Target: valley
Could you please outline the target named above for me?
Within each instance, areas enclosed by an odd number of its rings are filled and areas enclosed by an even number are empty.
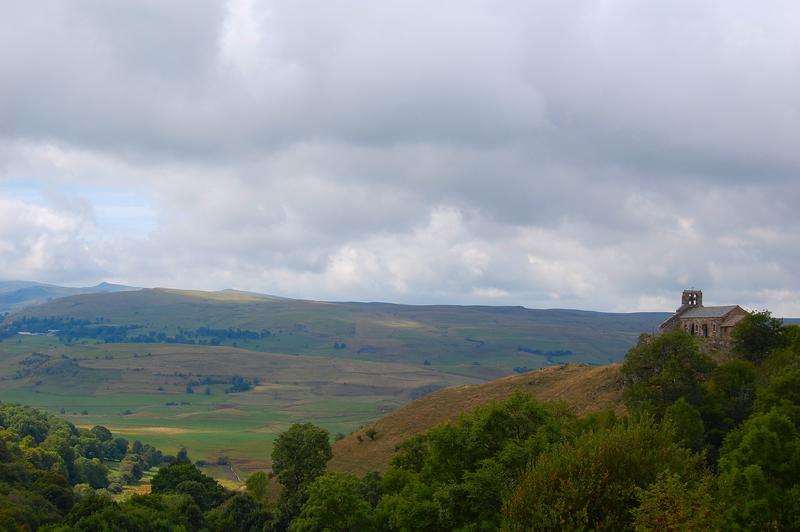
[[[477,384],[545,367],[573,363],[600,365],[620,361],[642,331],[652,330],[665,316],[660,313],[616,314],[566,310],[534,310],[517,307],[412,306],[381,303],[336,303],[295,300],[236,291],[206,292],[163,289],[110,292],[61,297],[6,316],[0,327],[0,401],[31,405],[61,416],[79,426],[103,425],[129,440],[139,439],[172,454],[184,446],[195,461],[229,461],[244,475],[267,466],[273,438],[294,423],[314,422],[334,435],[348,435],[420,397],[446,387]]]

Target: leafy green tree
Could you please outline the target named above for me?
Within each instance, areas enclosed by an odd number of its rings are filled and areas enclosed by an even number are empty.
[[[127,478],[124,480],[129,483],[141,479],[144,473],[144,464],[142,459],[138,455],[132,454],[127,454],[120,464],[119,469],[120,474]]]
[[[258,501],[248,493],[239,493],[232,496],[221,505],[207,514],[207,521],[212,532],[229,532],[234,530],[245,532],[260,532],[265,529],[265,525],[272,521],[272,514]]]
[[[373,528],[372,517],[372,506],[362,497],[362,482],[352,474],[342,473],[329,473],[319,477],[308,487],[308,497],[298,517],[293,520],[289,528],[290,532],[343,531],[357,530],[367,532]]]
[[[749,360],[757,364],[763,361],[772,350],[786,345],[786,339],[784,335],[783,320],[772,317],[769,311],[750,313],[736,325],[731,333],[734,351]]]
[[[148,444],[141,445],[141,452],[135,453],[140,455],[147,466],[149,468],[157,466],[162,463],[164,458],[161,451],[152,446]]]
[[[663,472],[677,475],[682,480],[689,480],[701,458],[674,442],[672,433],[647,418],[642,421],[618,425],[608,430],[583,434],[574,444],[566,443],[540,455],[534,466],[523,473],[516,483],[514,491],[505,504],[505,527],[509,530],[590,530],[595,529],[618,530],[630,530],[632,526],[631,510],[637,506],[637,489],[649,487]]]
[[[224,497],[224,491],[217,481],[201,472],[195,465],[188,462],[177,462],[161,468],[151,481],[151,490],[153,494],[170,493],[181,493],[190,495],[201,509],[207,510],[220,503]]]
[[[176,456],[176,461],[179,462],[189,462],[190,460],[189,458],[187,449],[185,447],[181,447],[178,452]]]
[[[176,522],[176,518],[181,516],[174,512],[169,512],[158,497],[147,497],[135,496],[121,504],[112,501],[106,498],[93,495],[80,501],[66,517],[65,522],[69,527],[52,529],[59,532],[76,531],[86,532],[103,531],[127,531],[172,532],[176,530],[186,530],[185,523]]]
[[[272,469],[278,478],[283,487],[279,501],[282,522],[288,525],[288,521],[297,515],[306,499],[306,489],[314,480],[325,472],[325,468],[332,455],[328,431],[309,423],[292,425],[289,429],[279,435],[274,444],[272,454]]]
[[[54,506],[56,507],[60,514],[65,515],[72,507],[74,503],[74,497],[72,489],[65,477],[59,473],[53,472],[44,472],[37,475],[32,487],[34,491],[38,493]]]
[[[381,475],[375,471],[371,471],[365,475],[361,482],[361,496],[374,508],[379,502],[383,492]]]
[[[697,406],[703,404],[705,397],[705,391],[703,383],[710,375],[715,366],[714,360],[699,351],[697,339],[681,330],[675,330],[659,336],[647,338],[627,353],[622,369],[625,385],[624,397],[629,408],[636,412],[644,411],[653,414],[659,421],[663,416],[666,408],[683,396],[690,405]]]
[[[755,405],[755,409],[760,412],[764,413],[775,407],[779,407],[781,411],[790,417],[796,424],[800,424],[800,367],[793,367],[785,370],[784,374],[773,377],[763,388],[758,391]]]
[[[699,411],[691,405],[682,397],[666,409],[664,418],[664,422],[670,424],[674,428],[676,441],[680,444],[694,451],[701,451],[704,445],[704,425]]]
[[[383,478],[383,495],[375,510],[375,525],[378,530],[389,530],[408,531],[417,530],[434,531],[447,530],[439,524],[439,506],[434,499],[435,489],[429,484],[420,480],[420,474],[409,471],[398,469],[390,469]]]
[[[112,440],[113,436],[112,432],[104,426],[95,426],[89,431],[94,435],[97,440],[101,442],[108,441]]]
[[[707,401],[699,407],[706,429],[706,441],[709,446],[711,462],[715,459],[717,451],[727,433],[734,428],[738,426],[751,414],[756,393],[756,368],[752,363],[746,360],[734,360],[716,367],[707,387]]]
[[[108,468],[104,465],[96,458],[91,459],[78,457],[75,462],[78,473],[82,481],[88,484],[95,489],[107,487],[109,483],[108,476]]]
[[[17,530],[35,530],[45,524],[58,522],[61,517],[57,508],[40,493],[36,491],[20,485],[12,486],[2,483],[0,487],[0,529],[12,531]]]
[[[57,452],[62,459],[64,464],[64,472],[67,479],[72,485],[80,482],[79,473],[76,467],[75,462],[76,456],[75,449],[70,443],[70,439],[68,434],[53,432],[41,443],[41,448]]]
[[[128,450],[128,441],[123,438],[117,437],[102,442],[101,446],[103,450],[104,459],[115,460],[120,460],[124,458]]]
[[[247,492],[257,500],[262,502],[266,500],[268,491],[269,478],[266,473],[262,471],[254,472],[247,480],[246,485]]]
[[[713,497],[711,482],[708,477],[692,483],[684,481],[676,474],[660,474],[656,481],[647,488],[638,490],[639,507],[632,510],[634,528],[638,532],[702,532],[720,529],[722,524],[718,509],[718,505]]]
[[[785,414],[774,408],[770,412],[754,415],[739,428],[731,432],[725,440],[719,462],[719,491],[726,506],[724,514],[726,528],[754,530],[783,530],[796,529],[800,524],[800,445],[800,432],[794,422]]]

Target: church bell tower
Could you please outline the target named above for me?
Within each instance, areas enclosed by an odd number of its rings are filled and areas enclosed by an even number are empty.
[[[702,299],[703,295],[701,290],[696,290],[692,289],[690,290],[684,290],[682,294],[682,306],[689,307],[703,307]]]

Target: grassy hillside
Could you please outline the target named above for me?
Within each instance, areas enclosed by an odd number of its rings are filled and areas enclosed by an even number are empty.
[[[28,307],[46,303],[54,299],[88,293],[105,293],[129,290],[139,290],[136,288],[104,282],[92,287],[66,287],[27,281],[0,281],[0,313],[18,311]]]
[[[665,313],[616,314],[568,310],[533,310],[520,307],[457,306],[421,306],[378,303],[334,303],[286,299],[233,291],[203,292],[160,289],[108,294],[89,294],[59,299],[8,317],[7,322],[26,316],[64,316],[93,321],[101,318],[105,324],[138,326],[137,334],[159,333],[168,336],[203,327],[218,329],[237,328],[253,331],[270,331],[269,338],[222,341],[224,345],[265,352],[288,353],[400,363],[471,366],[468,374],[481,376],[483,365],[505,368],[524,367],[535,368],[558,362],[574,362],[602,364],[621,360],[641,332],[650,332],[666,317]],[[490,370],[482,377],[493,378],[498,374]]]
[[[538,399],[563,401],[577,414],[581,415],[589,412],[609,408],[620,414],[624,411],[619,364],[599,367],[569,365],[542,369],[527,374],[508,377],[482,384],[456,386],[438,391],[407,405],[335,443],[333,447],[334,455],[328,466],[329,471],[351,472],[362,475],[370,471],[384,472],[388,467],[397,445],[415,434],[423,432],[438,424],[456,419],[461,415],[491,401],[505,399],[517,392],[527,393]],[[378,435],[372,441],[366,434],[367,429],[374,429]]]

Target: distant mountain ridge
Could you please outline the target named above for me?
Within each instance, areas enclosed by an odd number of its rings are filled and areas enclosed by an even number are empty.
[[[89,293],[110,293],[122,291],[138,290],[139,288],[103,282],[91,287],[69,287],[29,281],[11,280],[13,281],[0,281],[0,313],[20,311],[25,308],[46,303],[54,299]]]

